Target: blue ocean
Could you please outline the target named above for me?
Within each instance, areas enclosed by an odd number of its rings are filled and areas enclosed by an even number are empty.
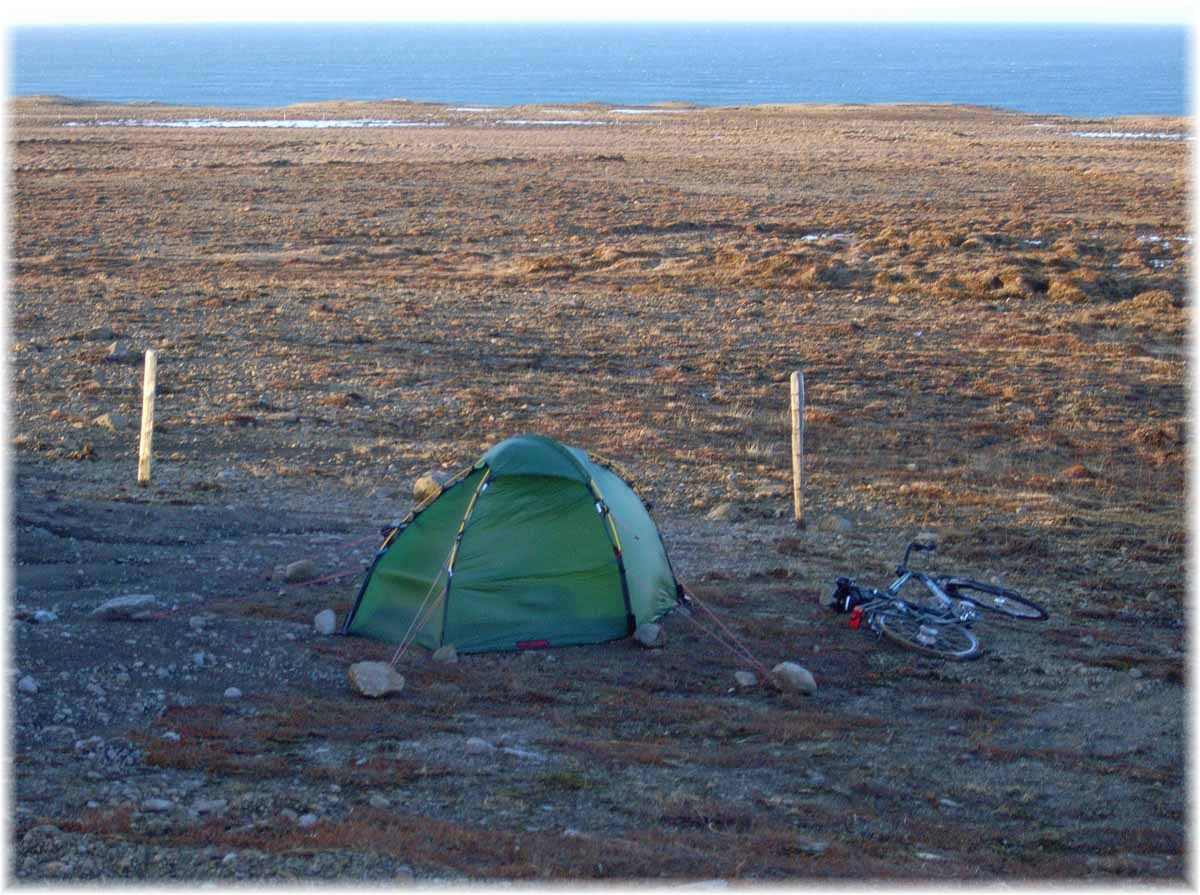
[[[83,99],[213,105],[254,108],[318,100],[403,98],[460,104],[501,105],[595,101],[633,105],[677,100],[704,105],[824,102],[849,103],[915,102],[980,104],[1034,113],[1105,116],[1145,113],[1187,115],[1187,29],[1181,26],[844,24],[532,24],[526,25],[276,24],[264,25],[19,27],[11,30],[11,94],[54,94]]]

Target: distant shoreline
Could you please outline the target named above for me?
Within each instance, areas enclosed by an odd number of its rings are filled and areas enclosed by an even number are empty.
[[[507,127],[530,126],[557,127],[613,125],[645,118],[691,114],[726,114],[732,112],[772,114],[839,109],[873,109],[899,111],[1001,115],[1040,121],[1071,122],[1157,122],[1161,128],[1178,127],[1182,130],[1115,129],[1109,132],[1094,127],[1079,132],[1074,136],[1190,140],[1192,116],[1145,113],[1114,116],[1078,116],[1029,112],[975,104],[947,103],[782,103],[703,105],[674,100],[648,104],[621,104],[599,101],[572,103],[547,102],[506,105],[465,104],[400,98],[378,99],[342,99],[295,103],[279,106],[249,107],[139,101],[118,102],[55,95],[35,94],[9,97],[10,104],[44,106],[65,111],[87,109],[93,120],[63,121],[63,125],[185,128],[278,128],[282,129],[413,128],[441,127],[484,123]],[[412,113],[401,119],[394,115],[401,110]]]

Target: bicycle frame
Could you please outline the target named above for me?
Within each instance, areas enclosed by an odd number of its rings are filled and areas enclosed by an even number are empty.
[[[914,580],[920,583],[933,597],[933,608],[949,615],[968,625],[978,617],[974,607],[965,601],[952,598],[935,578],[926,573],[909,568],[908,563],[911,552],[915,549],[919,551],[933,550],[933,547],[913,542],[906,548],[903,560],[896,568],[896,578],[888,587],[884,593],[893,598],[911,604],[911,602],[900,597],[900,592],[905,585]],[[928,607],[919,607],[927,611]]]

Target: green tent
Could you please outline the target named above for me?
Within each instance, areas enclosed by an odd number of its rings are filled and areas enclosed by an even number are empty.
[[[431,650],[450,643],[463,653],[603,642],[632,634],[637,625],[659,618],[678,602],[680,591],[659,533],[640,498],[607,464],[593,460],[583,451],[537,435],[519,435],[499,443],[445,484],[440,494],[416,507],[387,535],[344,626],[344,632],[400,643],[410,638]]]

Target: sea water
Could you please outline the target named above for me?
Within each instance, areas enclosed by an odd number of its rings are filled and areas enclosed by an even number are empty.
[[[21,27],[12,30],[12,95],[52,94],[84,99],[259,108],[322,100],[399,98],[484,106],[595,101],[633,106],[669,101],[711,105],[778,103],[967,103],[1030,112],[1094,117],[1130,114],[1187,114],[1187,30],[1180,26],[1068,25],[779,24],[343,25],[238,25]]]

